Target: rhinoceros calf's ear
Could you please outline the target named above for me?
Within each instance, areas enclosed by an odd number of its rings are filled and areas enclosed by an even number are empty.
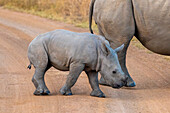
[[[108,56],[111,52],[110,48],[111,48],[109,45],[105,44],[106,52],[106,53]]]
[[[124,44],[122,44],[122,45],[114,50],[118,53],[122,51],[124,47]]]
[[[108,56],[111,52],[110,48],[111,50],[111,47],[105,43],[102,43],[101,47],[101,51],[102,50],[104,54]]]

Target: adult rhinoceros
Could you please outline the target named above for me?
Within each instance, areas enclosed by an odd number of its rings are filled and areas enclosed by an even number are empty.
[[[136,85],[132,78],[130,76],[126,67],[126,52],[130,42],[133,36],[136,36],[139,41],[147,48],[152,51],[159,54],[166,55],[170,55],[170,0],[91,0],[89,18],[89,27],[92,33],[93,33],[92,29],[91,28],[92,20],[92,16],[94,16],[94,19],[98,27],[99,31],[99,33],[105,37],[106,37],[106,39],[110,41],[111,46],[113,49],[121,45],[121,44],[125,44],[125,47],[122,52],[118,54],[119,60],[123,70],[129,77],[126,86],[130,87],[134,87]],[[100,84],[104,84],[107,85],[102,77],[100,80]]]

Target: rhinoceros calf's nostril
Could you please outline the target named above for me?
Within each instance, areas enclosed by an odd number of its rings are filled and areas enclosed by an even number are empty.
[[[116,71],[112,71],[113,74],[116,74]]]

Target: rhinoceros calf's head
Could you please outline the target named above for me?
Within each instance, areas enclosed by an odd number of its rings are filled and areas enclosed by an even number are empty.
[[[101,68],[100,72],[101,74],[105,80],[107,84],[108,84],[114,88],[119,88],[125,85],[127,80],[127,77],[122,70],[118,59],[117,53],[121,51],[124,47],[124,45],[123,45],[119,47],[114,50],[111,47],[107,45],[105,45],[106,49],[106,55],[104,55],[102,59]]]

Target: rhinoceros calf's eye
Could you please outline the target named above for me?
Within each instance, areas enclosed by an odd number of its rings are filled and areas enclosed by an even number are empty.
[[[116,71],[111,72],[114,74],[116,74]]]

